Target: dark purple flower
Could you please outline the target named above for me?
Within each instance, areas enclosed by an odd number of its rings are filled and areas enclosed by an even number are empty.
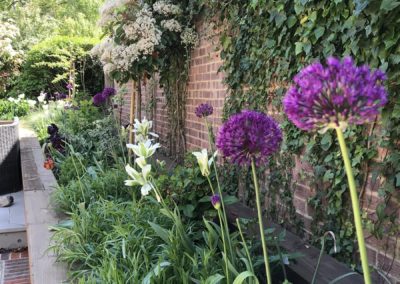
[[[357,67],[349,56],[341,61],[333,57],[327,59],[325,66],[318,62],[312,64],[304,68],[294,78],[294,83],[289,89],[283,101],[285,111],[289,119],[299,128],[305,130],[314,130],[318,129],[323,130],[329,127],[344,127],[348,124],[361,124],[373,120],[379,112],[379,109],[387,103],[387,93],[383,83],[386,79],[385,74],[380,70],[371,71],[367,65]]]
[[[213,112],[213,107],[209,104],[205,103],[201,103],[196,109],[195,112],[196,116],[200,118],[210,116]]]
[[[114,88],[110,87],[106,87],[102,92],[103,96],[106,98],[107,98],[116,94],[116,90]]]
[[[282,133],[276,121],[265,114],[254,111],[245,110],[238,114],[231,116],[227,122],[223,124],[219,131],[217,139],[217,146],[224,156],[228,158],[234,163],[241,165],[250,165],[252,160],[258,165],[267,162],[268,157],[278,150],[279,147],[282,140]]]
[[[220,210],[221,204],[220,196],[217,194],[215,194],[211,196],[211,202],[214,208],[218,210],[219,208]]]
[[[56,134],[57,132],[58,134],[59,128],[53,123],[52,123],[48,126],[47,131],[47,133],[51,136]]]
[[[103,93],[100,93],[96,94],[93,98],[93,103],[95,106],[99,106],[106,102],[107,97],[104,97]]]
[[[67,97],[68,96],[64,93],[58,93],[58,96],[55,98],[58,100],[66,99]]]

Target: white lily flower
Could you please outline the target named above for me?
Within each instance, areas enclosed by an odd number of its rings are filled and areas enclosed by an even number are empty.
[[[34,100],[28,99],[27,102],[30,108],[36,107],[35,106],[37,102]]]
[[[142,172],[141,174],[129,165],[126,165],[125,169],[128,174],[132,179],[133,180],[125,180],[125,184],[126,186],[130,186],[141,185],[141,193],[144,197],[144,195],[148,195],[149,192],[152,188],[152,186],[148,179],[149,176],[151,172],[151,165],[147,165],[143,167]]]
[[[138,157],[140,158],[136,158],[135,161],[136,164],[140,166],[139,167],[143,169],[147,164],[146,159],[143,157]]]
[[[160,144],[158,143],[154,144],[153,145],[151,140],[147,140],[146,142],[141,142],[136,145],[132,144],[126,144],[127,148],[132,149],[135,154],[136,155],[140,157],[147,158],[151,157],[155,152],[159,147],[160,149]]]
[[[207,149],[204,149],[200,152],[195,152],[191,153],[197,158],[197,161],[199,165],[199,167],[203,176],[207,176],[206,177],[210,175],[210,167],[216,156],[217,156],[218,152],[216,151],[210,159],[208,159],[208,154]]]
[[[146,184],[142,186],[141,190],[141,194],[144,196],[148,195],[152,188],[152,187],[150,183],[146,183]]]
[[[152,121],[147,120],[145,116],[141,122],[137,119],[135,119],[134,127],[133,131],[136,135],[135,136],[135,141],[138,143],[142,142],[146,142],[148,140],[148,136],[150,135],[154,137],[158,137],[158,135],[152,132],[150,132],[150,130],[152,127]]]
[[[39,103],[43,103],[44,102],[46,97],[46,93],[42,92],[41,92],[39,96],[38,95],[37,99]]]
[[[191,153],[197,158],[197,161],[199,165],[199,167],[203,176],[209,176],[210,172],[209,166],[209,162],[207,149],[204,149],[200,152],[195,152]]]

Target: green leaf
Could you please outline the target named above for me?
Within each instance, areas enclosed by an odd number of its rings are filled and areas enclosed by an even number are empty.
[[[296,42],[295,45],[295,54],[297,55],[301,53],[303,48],[303,43],[301,42]]]
[[[385,205],[384,203],[380,203],[376,208],[376,213],[379,220],[382,220],[383,219],[385,215],[384,211],[385,209]]]
[[[195,206],[191,205],[193,204],[188,204],[183,206],[183,211],[184,215],[190,218],[194,216],[193,213],[194,209],[195,211]]]
[[[380,9],[386,12],[393,10],[395,8],[400,5],[400,3],[399,1],[389,0],[383,0],[381,4]]]
[[[207,284],[216,284],[220,282],[221,280],[225,278],[223,275],[219,274],[215,274],[213,275],[208,277],[205,282]]]
[[[321,148],[325,151],[326,151],[331,147],[332,143],[332,137],[330,133],[328,131],[327,134],[326,132],[321,140]]]
[[[400,187],[400,172],[398,172],[395,177],[396,179],[396,187]]]
[[[225,205],[228,205],[233,204],[239,202],[239,199],[237,197],[229,195],[225,196],[224,195],[223,200]]]
[[[160,226],[159,225],[149,221],[150,222],[148,222],[155,232],[164,242],[169,243],[169,237],[168,230],[165,229]]]
[[[233,283],[234,284],[240,284],[244,282],[247,278],[253,277],[257,284],[258,282],[259,284],[257,277],[252,272],[248,271],[243,271],[245,272],[240,273],[235,279]]]
[[[314,34],[317,40],[324,34],[325,30],[325,28],[321,26],[317,28],[314,32]]]

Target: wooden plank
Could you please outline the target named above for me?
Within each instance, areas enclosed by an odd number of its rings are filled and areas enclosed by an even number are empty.
[[[307,282],[311,282],[320,252],[320,250],[305,242],[299,237],[287,230],[285,239],[281,244],[284,250],[290,253],[301,253],[303,256],[295,261],[291,261],[288,267],[299,276]],[[338,277],[346,274],[352,272],[346,265],[338,261],[324,252],[320,265],[316,279],[316,283],[328,283]],[[236,218],[256,218],[257,216],[256,210],[248,207],[240,203],[236,203],[227,206],[226,208],[228,221],[232,224],[236,224]],[[359,274],[350,276],[340,281],[340,284],[360,284],[364,283],[362,275]],[[263,221],[267,228],[275,228],[275,233],[278,234],[284,229],[280,226],[264,219]],[[255,224],[249,228],[248,233],[255,236],[259,236],[258,224]],[[377,279],[378,275],[374,274],[372,278]]]

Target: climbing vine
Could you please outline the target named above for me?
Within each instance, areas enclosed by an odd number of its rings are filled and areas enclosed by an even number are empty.
[[[390,101],[379,118],[367,127],[353,127],[348,129],[345,134],[348,141],[357,184],[365,210],[364,221],[370,233],[376,238],[389,240],[400,234],[398,211],[400,199],[400,95],[398,89],[400,73],[400,2],[388,0],[369,1],[357,0],[314,1],[310,0],[277,1],[255,0],[249,1],[226,0],[222,1],[208,1],[211,18],[226,27],[220,32],[222,66],[230,92],[224,104],[224,118],[245,108],[255,109],[272,113],[281,120],[285,136],[284,148],[277,163],[271,165],[271,172],[277,170],[276,181],[271,180],[270,185],[282,200],[282,192],[277,188],[288,183],[292,186],[293,155],[300,155],[302,160],[312,166],[312,172],[304,173],[315,190],[315,194],[309,201],[309,206],[314,209],[312,229],[314,241],[329,229],[335,232],[339,250],[338,257],[350,263],[355,263],[353,257],[356,247],[354,243],[355,233],[351,220],[346,178],[337,143],[332,133],[328,132],[323,135],[316,135],[297,130],[282,114],[281,100],[286,91],[288,83],[301,68],[316,60],[322,60],[331,55],[342,57],[350,54],[358,64],[367,63],[371,66],[386,71],[388,77],[387,86],[390,96]],[[367,187],[377,191],[381,201],[376,207],[370,204]],[[292,195],[285,196],[287,204],[292,204]],[[332,254],[332,243],[326,247]]]
[[[141,86],[140,82],[150,79],[153,74],[157,74],[158,82],[164,93],[166,100],[169,130],[168,137],[168,147],[171,155],[177,157],[177,161],[182,161],[185,150],[185,137],[184,130],[185,108],[187,92],[186,87],[188,79],[188,67],[191,49],[197,44],[198,36],[194,28],[194,20],[203,6],[195,0],[173,0],[119,1],[107,0],[102,8],[100,22],[107,36],[102,42],[93,49],[92,53],[100,58],[105,72],[118,82],[124,83],[133,79]],[[138,87],[137,114],[141,115],[141,87]]]

